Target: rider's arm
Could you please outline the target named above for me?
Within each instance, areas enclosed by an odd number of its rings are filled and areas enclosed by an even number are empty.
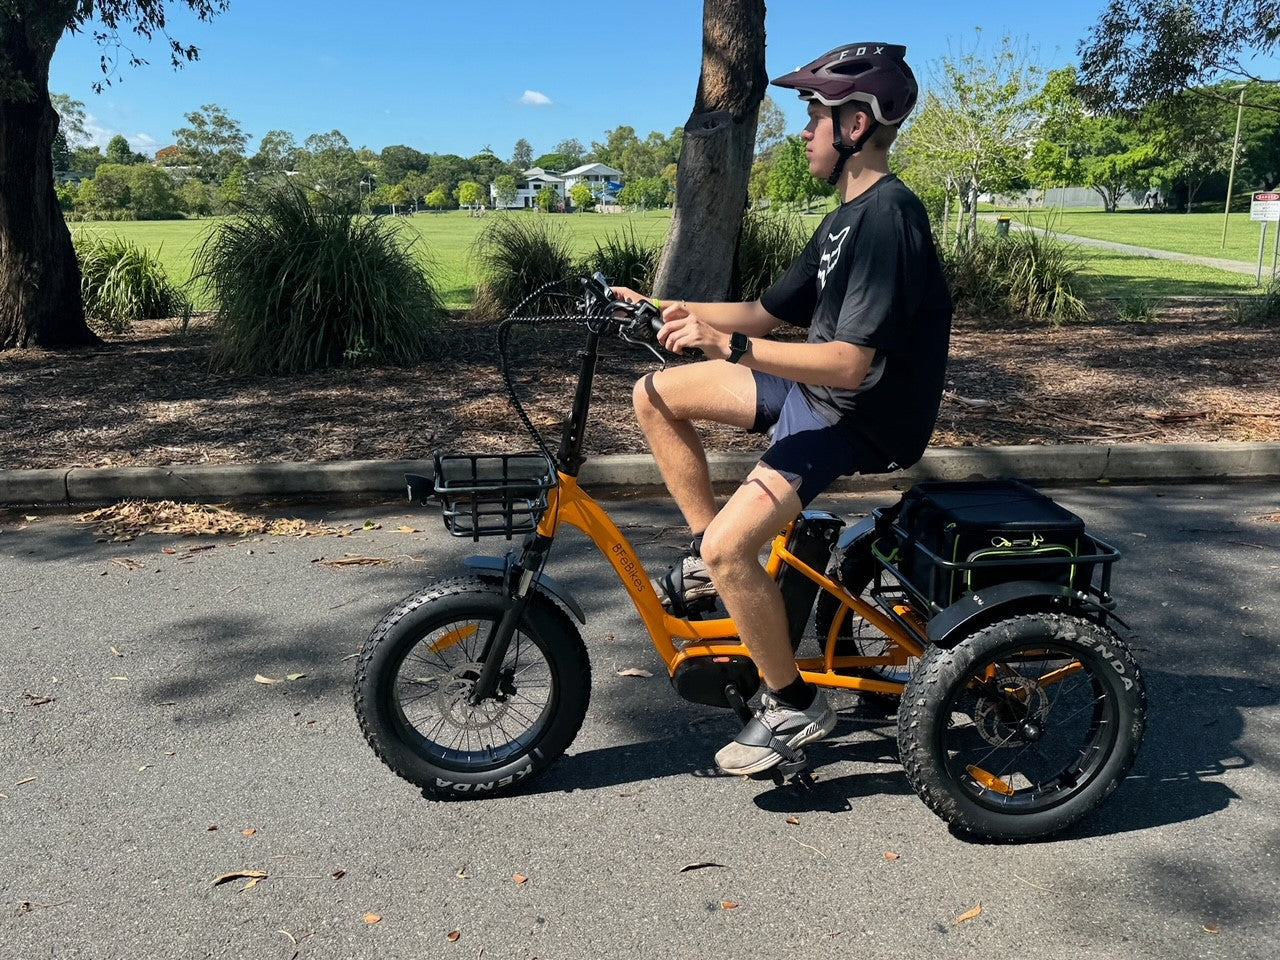
[[[784,322],[769,313],[758,300],[749,302],[719,302],[709,303],[678,300],[664,300],[643,295],[629,288],[614,285],[613,290],[619,297],[631,301],[645,300],[652,303],[661,310],[665,321],[681,318],[689,314],[696,314],[703,323],[727,335],[738,330],[750,336],[763,336]]]
[[[860,386],[867,375],[875,356],[875,349],[842,341],[819,343],[792,343],[761,339],[752,339],[750,349],[739,361],[741,365],[790,380],[816,386],[829,386],[852,390]],[[726,335],[721,352],[714,352],[703,345],[704,352],[710,357],[729,357],[728,337]]]

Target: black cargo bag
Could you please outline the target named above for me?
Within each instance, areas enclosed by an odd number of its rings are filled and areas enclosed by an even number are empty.
[[[895,507],[882,514],[881,549],[887,544],[897,552],[890,559],[914,592],[940,610],[963,595],[994,584],[1015,580],[1045,581],[1086,589],[1092,573],[1092,565],[1071,562],[1083,552],[1088,553],[1083,521],[1042,493],[1016,480],[925,482],[912,487]]]

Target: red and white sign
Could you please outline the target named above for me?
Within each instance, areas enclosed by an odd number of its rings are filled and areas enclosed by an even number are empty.
[[[1280,192],[1259,192],[1253,194],[1250,211],[1252,221],[1280,221]]]

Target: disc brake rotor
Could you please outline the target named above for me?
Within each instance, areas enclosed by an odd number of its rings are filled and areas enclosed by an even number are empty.
[[[1048,694],[1035,679],[1021,676],[999,677],[991,683],[999,693],[978,698],[974,711],[974,720],[979,733],[986,742],[994,746],[1009,746],[1033,742],[1041,736],[1050,707]]]
[[[481,730],[490,728],[500,723],[509,711],[510,705],[507,696],[486,699],[480,704],[470,704],[468,700],[483,667],[479,662],[466,662],[457,665],[446,674],[437,688],[435,699],[440,714],[449,724],[458,729]]]

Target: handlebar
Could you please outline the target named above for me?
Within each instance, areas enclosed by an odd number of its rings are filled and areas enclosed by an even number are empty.
[[[659,344],[657,335],[663,326],[662,313],[652,303],[646,300],[635,302],[618,298],[602,273],[598,272],[583,278],[585,313],[589,316],[601,316],[618,323],[618,336],[625,341],[642,344],[657,354],[655,347]],[[690,349],[681,355],[696,359],[702,356],[702,350]]]

